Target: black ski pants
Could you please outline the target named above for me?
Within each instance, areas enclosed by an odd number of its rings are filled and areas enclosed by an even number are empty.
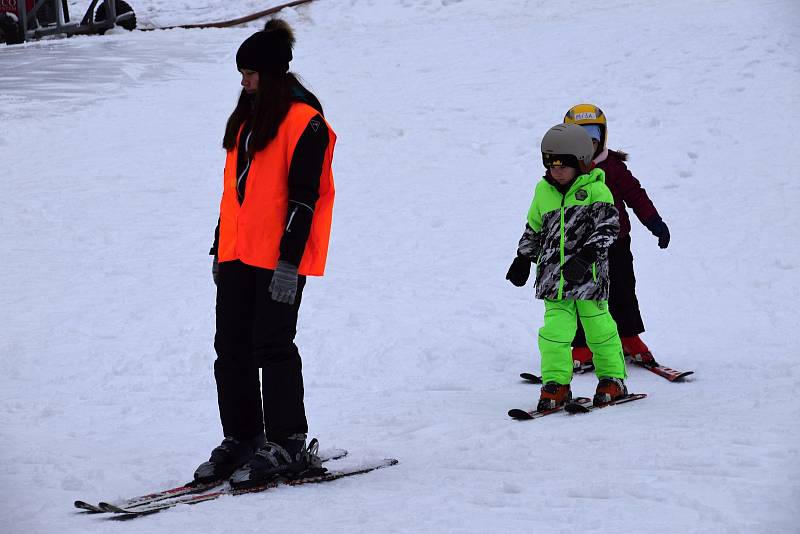
[[[620,337],[635,336],[645,331],[635,291],[636,282],[634,273],[630,234],[617,239],[611,246],[608,253],[610,282],[608,303],[611,315],[617,324],[617,329]],[[586,347],[585,333],[582,326],[578,320],[578,328],[572,344],[573,347]]]
[[[268,440],[281,443],[291,434],[308,432],[303,399],[304,395],[301,358],[294,342],[298,313],[305,277],[299,275],[296,299],[294,305],[282,304],[271,299],[268,289],[274,271],[250,266],[238,261],[220,262],[217,284],[215,351],[218,355],[214,365],[220,414],[224,435],[240,439],[250,438],[265,431]],[[259,368],[262,376],[259,384]]]

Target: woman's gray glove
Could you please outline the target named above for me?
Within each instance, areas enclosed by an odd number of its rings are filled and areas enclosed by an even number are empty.
[[[272,299],[276,301],[291,305],[294,304],[297,292],[298,274],[298,267],[286,261],[279,261],[277,266],[273,274],[269,287]]]

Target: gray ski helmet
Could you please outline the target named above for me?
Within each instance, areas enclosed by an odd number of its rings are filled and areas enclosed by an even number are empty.
[[[549,129],[542,139],[541,150],[545,167],[549,167],[548,163],[553,164],[553,156],[572,156],[580,163],[582,171],[587,171],[592,163],[594,149],[591,138],[584,128],[576,124],[559,124]]]

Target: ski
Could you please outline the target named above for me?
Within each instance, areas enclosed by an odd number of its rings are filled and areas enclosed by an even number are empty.
[[[520,374],[521,378],[531,383],[536,384],[540,384],[543,382],[542,381],[541,377],[531,373],[524,372]]]
[[[673,369],[659,364],[654,358],[651,352],[647,352],[638,354],[625,354],[626,360],[630,363],[648,370],[666,379],[671,382],[680,381],[690,375],[694,374],[694,371],[682,371]]]
[[[594,371],[594,366],[592,362],[581,363],[577,361],[574,361],[573,374],[584,374],[589,372]],[[532,373],[524,372],[520,373],[520,377],[524,380],[530,383],[535,384],[542,384],[542,378],[538,375]]]
[[[508,414],[511,418],[522,421],[523,420],[530,420],[539,418],[562,411],[566,405],[562,405],[550,410],[540,411],[535,410],[513,409],[509,410]],[[580,405],[591,403],[591,399],[584,397],[578,397],[571,400],[570,402]]]
[[[74,506],[79,509],[92,513],[100,513],[115,512],[119,509],[127,509],[155,502],[166,500],[185,495],[197,494],[222,485],[225,481],[221,480],[202,484],[196,484],[192,482],[181,486],[118,501],[110,502],[101,502],[98,506],[85,501],[77,500],[74,502]],[[323,462],[344,458],[349,452],[343,449],[331,449],[320,454],[320,457]]]
[[[220,485],[224,481],[217,481],[203,484],[198,484],[190,483],[177,487],[168,489],[115,502],[110,504],[101,502],[98,506],[85,501],[77,500],[74,503],[74,507],[94,513],[104,513],[109,511],[105,506],[111,506],[130,507],[188,494],[202,492]]]
[[[645,398],[648,395],[640,393],[635,394],[630,394],[620,399],[604,404],[596,406],[592,404],[580,404],[571,402],[566,404],[563,409],[570,414],[574,414],[587,413],[599,409],[611,406],[627,403]]]
[[[182,505],[192,505],[213,500],[226,495],[235,496],[253,493],[257,493],[282,486],[297,486],[307,484],[327,482],[347,477],[366,473],[397,464],[399,460],[393,459],[385,459],[377,461],[365,463],[359,466],[332,471],[322,470],[296,478],[287,479],[283,478],[245,489],[233,489],[227,482],[222,485],[219,490],[202,494],[189,494],[163,500],[159,502],[152,502],[130,508],[113,507],[109,509],[116,513],[109,519],[120,520],[131,519],[155,513]]]

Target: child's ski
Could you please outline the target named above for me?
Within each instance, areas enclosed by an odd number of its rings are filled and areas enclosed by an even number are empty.
[[[648,370],[672,382],[681,380],[690,375],[694,374],[694,371],[682,371],[673,369],[659,364],[654,358],[650,351],[639,354],[626,354],[625,357],[628,362]]]
[[[541,377],[531,373],[524,372],[520,374],[521,378],[531,383],[536,384],[540,384],[543,382],[542,381]]]
[[[645,398],[648,395],[641,393],[630,394],[620,399],[604,404],[597,406],[586,403],[582,404],[571,402],[567,403],[564,407],[564,409],[567,413],[572,414],[587,413],[599,409],[611,406],[627,403]]]
[[[108,503],[102,502],[98,505],[79,500],[74,502],[74,507],[93,513],[104,513],[114,511],[114,508],[123,509],[128,509],[134,507],[175,498],[185,495],[191,495],[198,494],[221,485],[226,481],[223,480],[202,484],[189,483],[185,485],[153,493]],[[343,449],[332,449],[320,453],[320,457],[323,462],[344,458],[349,452]]]
[[[591,362],[581,363],[583,364],[578,363],[574,366],[573,371],[574,374],[584,374],[589,372],[594,371],[594,366]],[[520,377],[526,381],[533,384],[542,384],[542,380],[541,377],[532,373],[522,372],[524,373],[520,373]]]
[[[518,420],[528,420],[540,418],[548,415],[562,411],[564,408],[564,404],[550,410],[540,411],[534,410],[514,409],[508,410],[508,415],[512,418]],[[578,397],[571,400],[570,402],[579,405],[587,404],[591,402],[591,399],[584,397]]]

